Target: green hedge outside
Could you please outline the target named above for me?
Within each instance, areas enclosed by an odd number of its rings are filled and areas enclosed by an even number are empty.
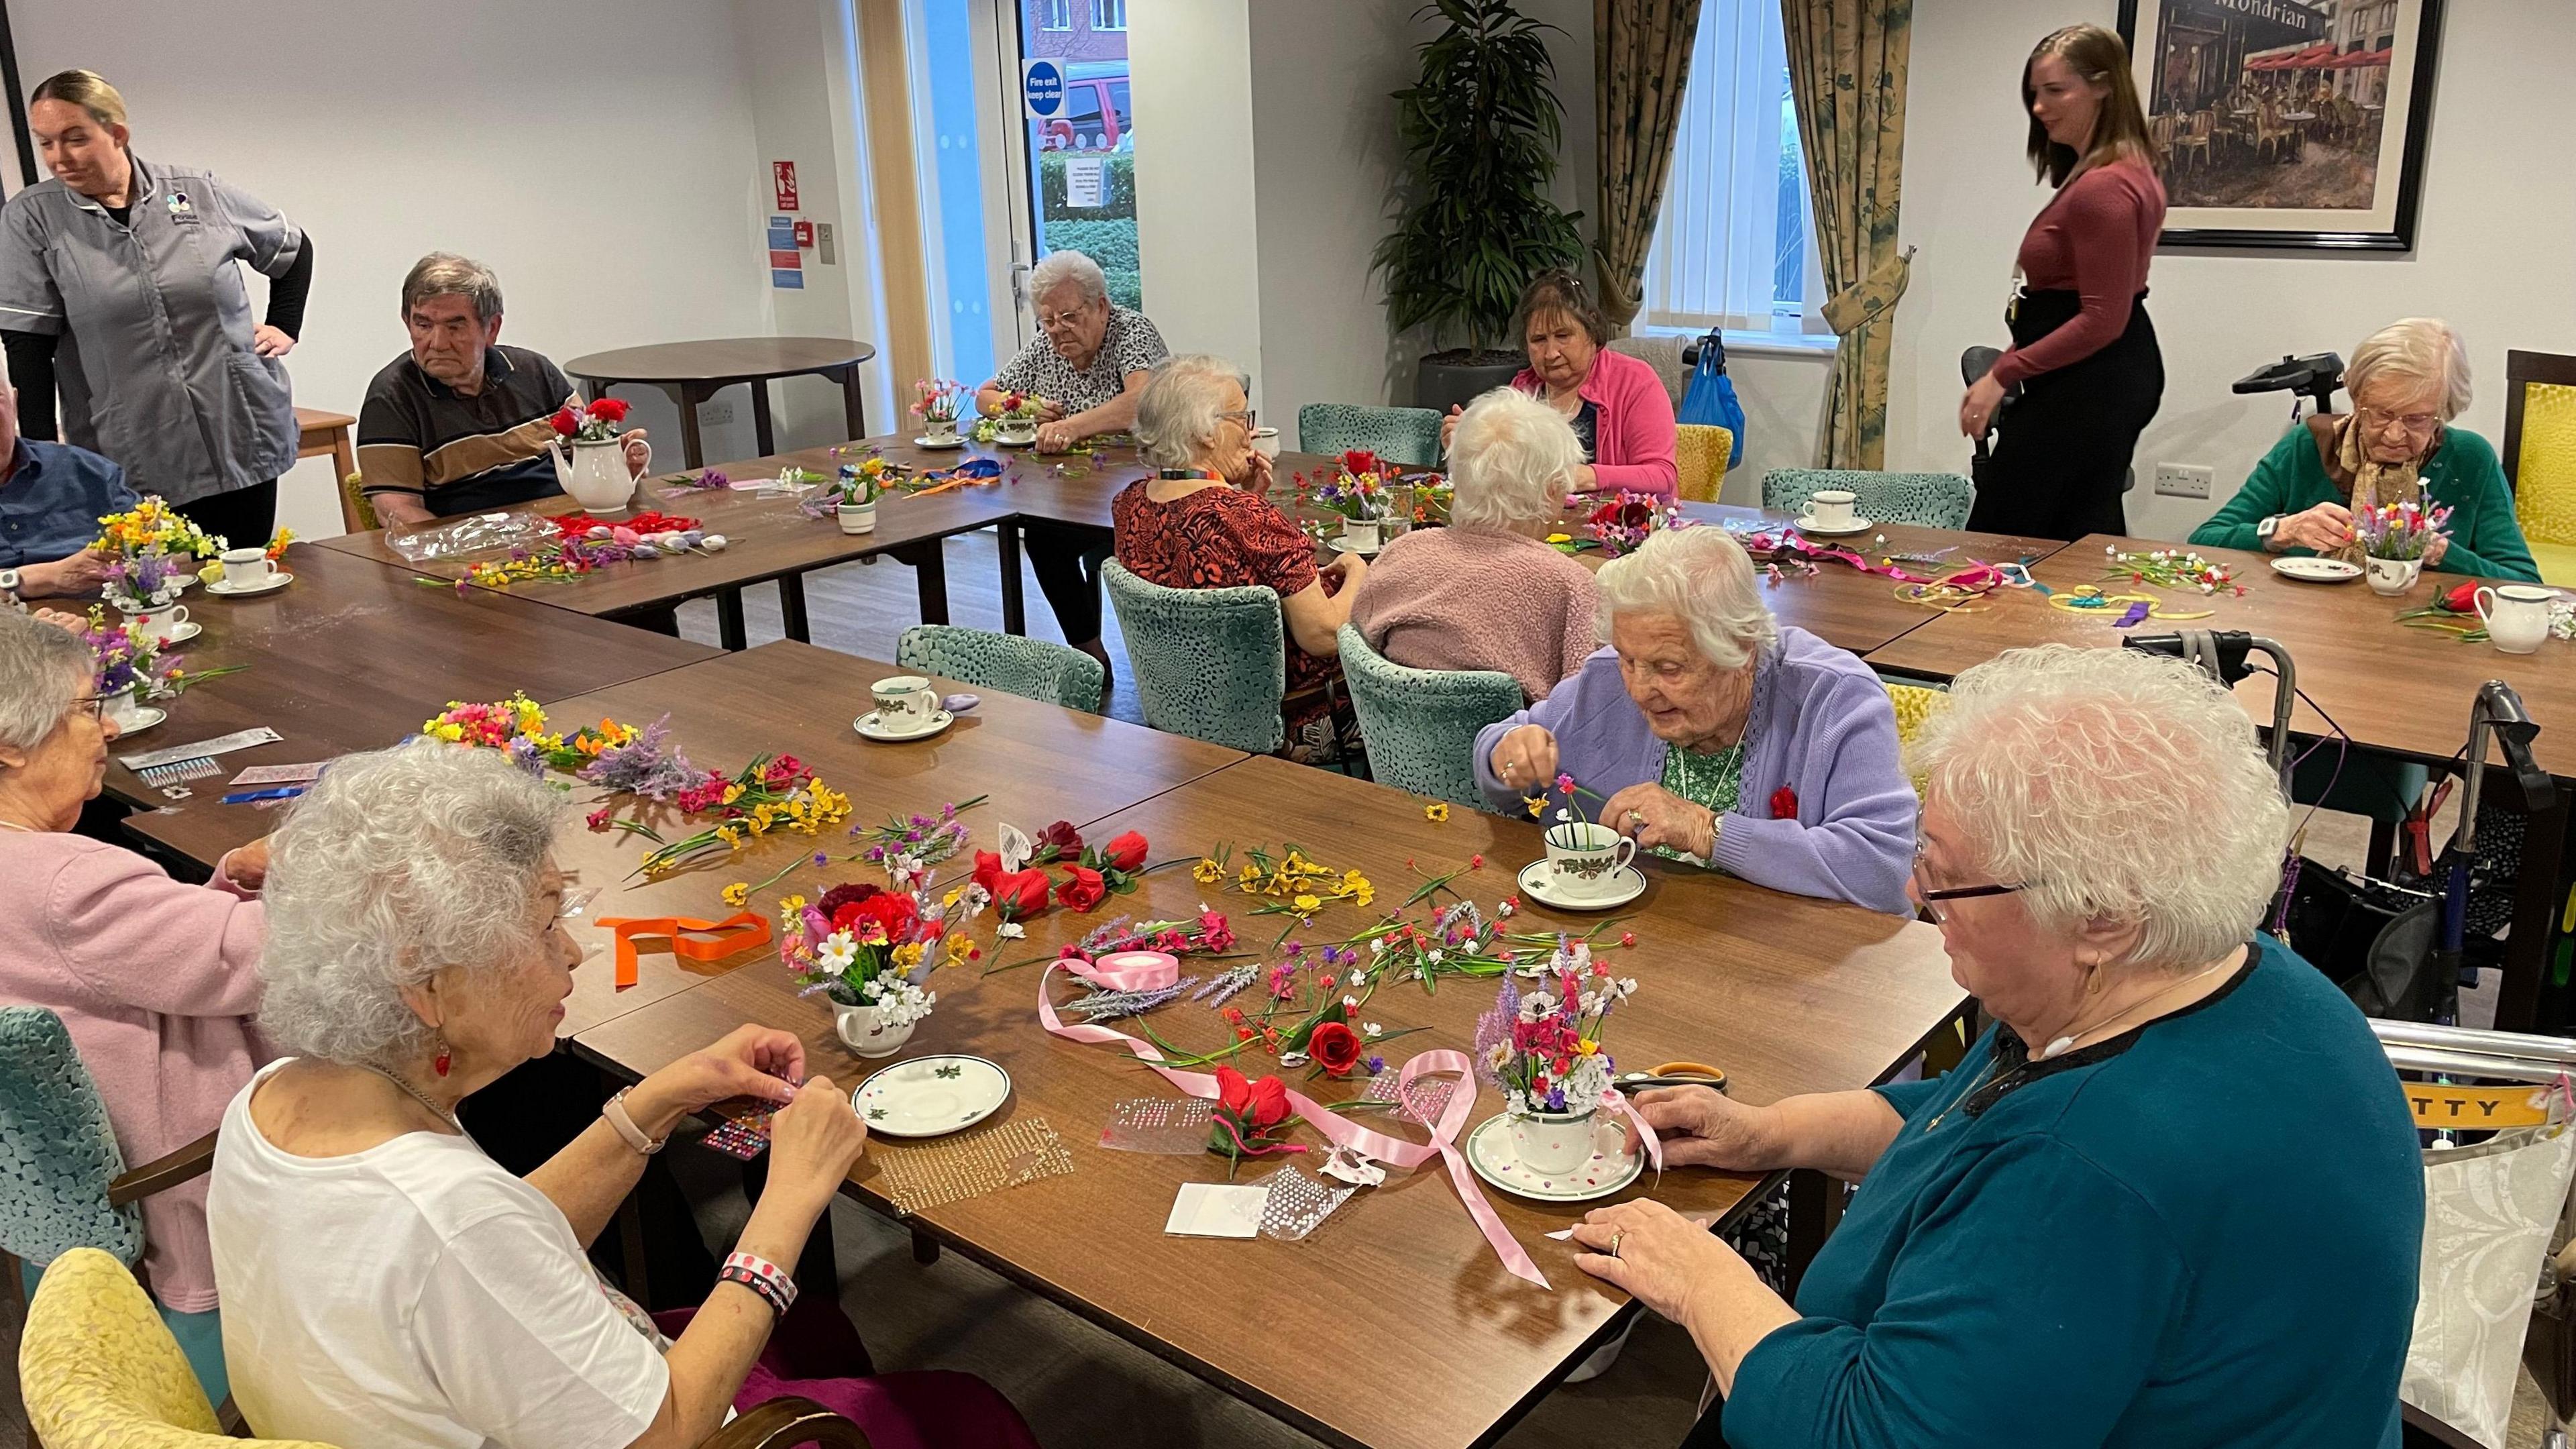
[[[1133,155],[1112,153],[1106,157],[1107,204],[1099,208],[1082,208],[1079,213],[1086,218],[1135,217],[1134,160]],[[1065,214],[1065,165],[1070,157],[1085,153],[1055,151],[1042,153],[1039,159],[1042,211],[1046,216],[1057,217]]]
[[[1106,271],[1137,271],[1139,267],[1137,222],[1131,218],[1109,220],[1049,220],[1044,225],[1047,250],[1077,250],[1087,255]]]

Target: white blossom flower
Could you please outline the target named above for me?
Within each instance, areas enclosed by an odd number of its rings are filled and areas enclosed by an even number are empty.
[[[1383,1034],[1383,1027],[1379,1023],[1369,1022],[1364,1025],[1364,1035],[1370,1038],[1375,1038]]]
[[[1534,1023],[1547,1018],[1556,1012],[1558,1004],[1551,994],[1541,991],[1524,996],[1520,1002],[1519,1015],[1521,1022]]]
[[[1025,931],[1018,922],[1004,921],[997,930],[997,939],[1025,939]]]
[[[1343,998],[1343,1003],[1346,1009],[1355,1009],[1359,1004],[1355,996],[1347,995]]]
[[[1427,953],[1427,960],[1433,964],[1439,964],[1443,959],[1443,953],[1440,949],[1434,948]]]
[[[857,948],[854,938],[848,930],[839,930],[831,933],[817,951],[817,957],[822,966],[836,973],[846,971],[853,963]]]

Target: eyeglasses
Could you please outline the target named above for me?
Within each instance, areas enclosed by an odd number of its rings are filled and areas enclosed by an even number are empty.
[[[1041,330],[1050,332],[1072,327],[1081,321],[1088,310],[1088,306],[1059,312],[1038,314],[1037,323]]]
[[[1936,924],[1946,924],[1950,916],[1940,903],[1952,900],[1996,896],[2018,892],[2026,888],[2023,883],[2004,884],[1998,883],[1962,887],[1934,888],[1928,872],[1925,846],[1919,843],[1912,862],[1912,877],[1925,914]]]
[[[2392,423],[2399,424],[2410,434],[2428,432],[2440,423],[2441,419],[2437,413],[2424,412],[2401,414],[2388,413],[2373,407],[2363,406],[2357,409],[2361,424],[2370,431],[2383,431]]]
[[[1248,407],[1244,409],[1217,413],[1218,420],[1236,422],[1248,431],[1255,427],[1256,410]]]
[[[71,703],[71,710],[85,714],[94,721],[103,719],[103,713],[107,698],[103,696],[77,696]]]

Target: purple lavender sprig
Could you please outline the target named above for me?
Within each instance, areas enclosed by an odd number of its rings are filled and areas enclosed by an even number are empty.
[[[1492,1061],[1498,1045],[1508,1050],[1514,1041],[1514,1029],[1520,1014],[1520,994],[1512,978],[1506,973],[1495,1005],[1479,1017],[1473,1040],[1473,1065],[1478,1081],[1502,1091],[1506,1086]]]
[[[658,802],[668,802],[682,790],[702,782],[706,773],[693,766],[670,737],[669,716],[665,714],[625,743],[608,749],[578,772],[578,779],[610,790],[623,791]]]

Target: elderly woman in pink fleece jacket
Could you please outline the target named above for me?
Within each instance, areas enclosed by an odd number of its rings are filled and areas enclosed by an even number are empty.
[[[117,726],[102,719],[89,649],[70,632],[0,608],[0,882],[0,1005],[48,1007],[62,1019],[105,1104],[121,1153],[129,1166],[160,1158],[213,1130],[231,1098],[268,1056],[249,1026],[260,997],[256,967],[263,943],[262,908],[253,898],[267,870],[264,841],[228,853],[211,886],[183,885],[137,853],[72,833],[85,801],[98,795]],[[226,1395],[205,1213],[207,1182],[202,1179],[144,1199],[144,1275],[214,1402]]]
[[[1677,491],[1676,421],[1671,399],[1651,364],[1607,349],[1610,327],[1585,284],[1570,271],[1556,270],[1541,274],[1527,285],[1514,313],[1514,328],[1523,338],[1529,365],[1516,375],[1511,386],[1541,399],[1569,422],[1582,446],[1584,462],[1574,470],[1571,492],[1635,492],[1671,498]],[[1455,406],[1443,424],[1443,446],[1448,447],[1463,410]]]

